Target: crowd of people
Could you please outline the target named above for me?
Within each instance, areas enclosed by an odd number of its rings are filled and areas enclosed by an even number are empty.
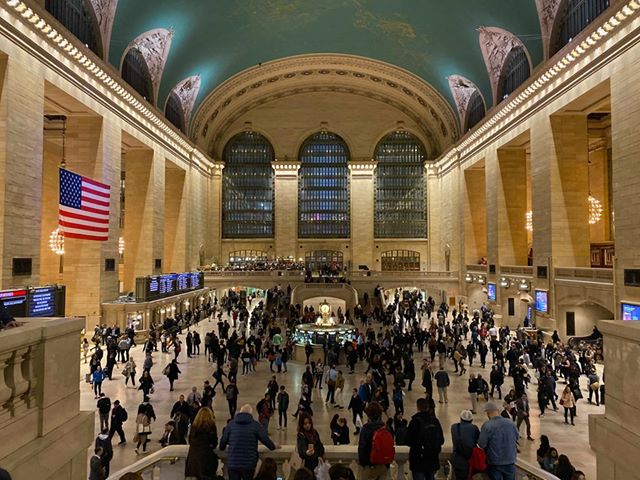
[[[398,291],[386,306],[359,307],[343,315],[342,321],[359,325],[351,342],[324,344],[322,358],[314,358],[314,350],[307,350],[306,367],[300,381],[300,392],[289,392],[277,375],[286,372],[293,346],[276,308],[269,309],[262,299],[245,300],[235,293],[183,316],[167,320],[151,332],[143,346],[145,359],[139,370],[128,351],[136,341],[130,330],[104,329],[94,335],[89,368],[100,421],[100,433],[96,439],[93,480],[105,479],[113,454],[112,439],[117,433],[121,444],[127,443],[122,426],[128,419],[127,410],[117,400],[113,402],[101,391],[101,382],[113,375],[114,366],[120,361],[125,384],[131,383],[143,394],[135,416],[135,453],[145,453],[156,416],[151,400],[154,392],[154,356],[159,338],[162,351],[175,356],[162,370],[172,391],[182,372],[180,364],[183,337],[188,358],[202,353],[213,366],[213,383],[206,379],[200,389],[194,385],[188,395],[180,395],[171,410],[160,440],[161,445],[189,444],[186,475],[204,479],[214,478],[217,464],[214,449],[228,449],[226,464],[231,480],[254,478],[258,441],[272,449],[279,447],[268,435],[272,417],[277,419],[278,430],[288,429],[288,416],[292,414],[297,425],[297,450],[304,468],[317,477],[326,442],[344,446],[356,439],[363,478],[374,479],[385,477],[396,445],[407,445],[410,450],[410,468],[415,479],[431,479],[439,469],[444,432],[436,413],[435,385],[440,405],[449,402],[448,390],[455,377],[465,375],[469,366],[491,364],[491,372],[487,379],[476,373],[465,376],[470,408],[461,412],[459,421],[449,427],[454,451],[450,461],[454,478],[468,478],[469,472],[485,469],[491,478],[513,478],[517,454],[526,438],[532,442],[530,391],[535,390],[541,418],[548,409],[563,409],[565,423],[572,426],[581,395],[580,380],[586,375],[590,402],[605,403],[592,355],[587,348],[576,352],[559,342],[544,343],[541,336],[532,338],[521,329],[496,328],[490,308],[469,312],[460,305],[450,311],[448,304],[437,305],[432,298],[422,298],[421,292]],[[573,467],[566,455],[559,455],[543,435],[538,453],[539,466],[565,480],[583,479],[585,475]],[[269,370],[263,397],[238,409],[238,375],[252,375],[260,362]],[[329,436],[323,440],[313,424],[315,404],[324,402],[326,407],[336,409],[329,425]],[[227,403],[230,419],[218,438],[212,405],[217,392]],[[413,389],[425,390],[415,405],[416,414],[407,416],[406,394]],[[365,372],[350,395],[345,394],[345,375],[354,374],[356,367]],[[201,338],[194,327],[205,317],[218,322]],[[293,323],[305,321],[312,316],[299,306],[293,306]],[[277,287],[270,291],[271,298],[288,297],[292,289]],[[474,415],[483,410],[488,419],[479,429],[474,423]],[[566,383],[560,395],[556,394],[556,382]],[[510,376],[513,387],[507,390],[504,385]],[[522,423],[526,434],[521,436]]]

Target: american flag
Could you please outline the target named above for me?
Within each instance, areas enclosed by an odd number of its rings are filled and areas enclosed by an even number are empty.
[[[98,182],[86,177],[76,174],[64,169],[59,169],[60,184],[59,207],[59,227],[62,231],[65,238],[71,238],[100,241],[108,240],[109,224],[110,192],[110,186]]]

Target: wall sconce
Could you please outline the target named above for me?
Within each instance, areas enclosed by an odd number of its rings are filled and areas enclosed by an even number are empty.
[[[468,273],[465,276],[465,282],[469,283],[473,283],[474,279],[473,275],[472,275]]]
[[[509,279],[504,277],[502,277],[500,281],[500,286],[503,288],[508,289],[511,285],[511,283]]]
[[[486,283],[486,279],[483,275],[479,275],[477,279],[477,283],[481,285],[484,285]]]
[[[525,279],[521,279],[519,284],[518,286],[518,290],[522,292],[526,292],[530,291],[530,286],[529,282]]]

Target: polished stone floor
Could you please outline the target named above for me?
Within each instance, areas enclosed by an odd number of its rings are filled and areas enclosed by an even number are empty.
[[[605,412],[603,406],[597,407],[582,400],[578,402],[578,415],[575,426],[566,426],[560,412],[548,411],[544,418],[539,418],[535,393],[535,378],[529,389],[532,413],[531,417],[533,441],[521,440],[521,458],[535,464],[535,457],[541,433],[549,436],[552,446],[568,456],[576,468],[583,470],[589,479],[596,479],[595,454],[590,448],[588,438],[588,414]],[[157,417],[148,451],[153,452],[161,448],[159,440],[173,404],[181,393],[187,395],[193,385],[201,390],[204,380],[208,379],[213,385],[212,366],[202,355],[187,359],[185,347],[179,358],[182,374],[176,383],[174,392],[170,392],[168,380],[161,373],[165,365],[173,358],[173,354],[154,353],[154,366],[151,373],[156,383],[152,401]],[[119,399],[130,415],[124,427],[128,443],[124,445],[117,445],[118,435],[114,437],[114,456],[111,466],[112,472],[132,463],[139,457],[134,453],[135,444],[133,440],[137,407],[142,400],[142,392],[130,386],[125,388],[124,378],[118,369],[111,380],[104,380],[103,390],[113,401]],[[449,363],[447,367],[452,380],[448,404],[437,404],[437,414],[445,431],[446,443],[450,445],[450,425],[458,420],[458,415],[462,409],[470,408],[470,400],[466,390],[468,376],[460,377],[453,375],[453,365]],[[267,361],[262,359],[258,364],[256,373],[238,376],[239,399],[238,406],[248,403],[254,406],[262,396],[271,375]],[[326,405],[316,389],[313,396],[314,421],[323,441],[330,443],[329,432],[329,422],[335,412],[347,417],[351,428],[351,414],[346,409],[338,410]],[[292,407],[297,404],[304,365],[301,361],[290,361],[287,373],[276,374],[278,382],[285,385],[290,394]],[[272,418],[269,431],[272,438],[280,444],[295,444],[295,422],[290,422],[285,432],[277,430],[277,418]],[[95,410],[95,399],[89,384],[84,383],[84,373],[88,372],[88,366],[82,365],[81,394],[81,410]],[[226,401],[219,388],[214,403],[219,435],[229,416]],[[415,400],[420,397],[423,390],[418,379],[414,388],[405,398],[405,418],[416,412]],[[346,374],[345,397],[346,404],[352,388],[358,386],[366,366],[362,361],[356,369],[356,374]],[[142,347],[138,346],[131,351],[138,366],[139,377],[143,360]],[[204,332],[215,329],[215,322],[202,321],[197,328],[204,339]],[[474,423],[480,426],[487,419],[481,410],[484,403],[480,402]],[[482,373],[488,380],[489,364],[485,370],[474,364],[467,373]],[[421,363],[420,355],[416,352],[414,356],[417,370]],[[582,388],[587,398],[586,377],[582,378]],[[99,428],[99,419],[96,410],[96,435]],[[512,384],[508,376],[504,387],[508,387]],[[351,443],[356,444],[358,438],[351,435]],[[565,386],[559,381],[558,392]],[[523,424],[520,433],[525,436]]]

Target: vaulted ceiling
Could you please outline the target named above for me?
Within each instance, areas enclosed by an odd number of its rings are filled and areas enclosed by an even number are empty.
[[[534,66],[542,61],[543,53],[540,22],[535,0],[231,0],[118,0],[109,47],[109,61],[119,68],[123,55],[133,40],[150,31],[165,29],[172,32],[164,66],[157,84],[157,103],[161,108],[172,89],[188,77],[199,76],[200,88],[193,109],[194,113],[204,99],[226,80],[244,70],[262,63],[294,55],[314,53],[332,53],[358,55],[398,66],[416,75],[436,89],[454,111],[456,107],[447,78],[457,74],[478,86],[489,106],[492,102],[493,91],[480,43],[478,28],[482,26],[495,27],[511,32],[525,45]]]

